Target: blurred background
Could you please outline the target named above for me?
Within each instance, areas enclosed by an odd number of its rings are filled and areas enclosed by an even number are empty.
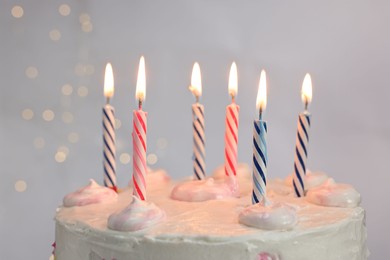
[[[191,104],[195,101],[188,89],[193,62],[200,62],[203,79],[203,94],[201,101],[205,107],[207,174],[223,163],[225,106],[230,103],[227,87],[229,70],[232,60],[237,62],[239,76],[239,89],[236,101],[241,106],[239,134],[239,158],[241,162],[251,163],[252,120],[257,116],[255,102],[261,68],[268,72],[268,105],[264,117],[268,122],[269,178],[283,178],[292,173],[297,120],[297,114],[303,110],[300,92],[305,73],[310,72],[313,80],[313,100],[309,108],[312,114],[312,122],[308,169],[323,171],[338,181],[352,184],[362,193],[363,206],[367,211],[368,243],[372,259],[388,259],[390,204],[387,200],[390,180],[388,165],[390,153],[390,123],[388,119],[390,92],[388,85],[390,65],[390,2],[373,0],[319,1],[306,0],[288,1],[197,1],[181,0],[157,1],[27,0],[9,1],[1,0],[0,5],[0,108],[1,171],[0,178],[0,251],[1,259],[49,259],[54,238],[54,214],[64,195],[84,185],[92,177],[102,184],[102,119],[104,66],[107,61],[112,62],[115,80],[115,95],[110,103],[116,108],[117,148],[117,173],[119,186],[126,186],[132,174],[131,153],[132,110],[136,108],[135,89],[139,58],[143,54],[146,60],[147,94],[144,108],[148,113],[148,163],[151,168],[165,168],[174,179],[183,178],[192,174],[192,147]]]

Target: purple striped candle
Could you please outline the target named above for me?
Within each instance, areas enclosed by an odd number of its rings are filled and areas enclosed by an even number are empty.
[[[198,102],[202,92],[201,75],[200,68],[199,64],[196,62],[193,67],[190,90],[194,95],[196,99],[196,103],[192,105],[193,132],[193,160],[194,178],[197,180],[201,180],[206,178],[205,149],[205,141],[204,118],[204,106]]]
[[[115,140],[115,130],[114,126],[115,122],[114,109],[109,103],[114,93],[114,83],[113,72],[111,64],[107,63],[105,71],[104,86],[104,94],[106,98],[107,102],[103,109],[103,137],[104,149],[103,153],[104,181],[104,185],[117,191],[116,176],[116,164],[115,157],[116,153]]]

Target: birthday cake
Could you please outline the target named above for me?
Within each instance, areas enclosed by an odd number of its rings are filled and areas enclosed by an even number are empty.
[[[132,196],[133,192],[131,187],[124,189],[117,194],[110,189],[100,186],[92,181],[90,185],[66,196],[63,205],[56,212],[56,245],[55,254],[56,260],[115,259],[159,259],[163,260],[220,259],[228,260],[247,259],[259,260],[294,259],[360,259],[367,259],[368,255],[366,243],[365,210],[359,206],[361,196],[349,185],[336,183],[324,174],[314,173],[307,173],[307,196],[299,198],[295,196],[291,183],[292,178],[270,180],[267,184],[268,196],[274,207],[268,214],[279,214],[279,203],[287,205],[294,214],[291,218],[287,218],[285,213],[261,222],[263,226],[257,226],[256,220],[246,218],[246,209],[250,208],[252,187],[250,170],[242,165],[238,170],[239,196],[221,196],[214,199],[200,198],[197,202],[173,199],[173,191],[178,183],[171,181],[163,171],[152,171],[147,174],[148,188],[147,201],[142,201]],[[212,191],[219,190],[215,184],[225,182],[223,168],[215,172],[213,177],[201,182],[206,186],[214,187]],[[129,211],[133,213],[132,219],[124,220],[123,213]],[[122,228],[128,231],[117,231]]]

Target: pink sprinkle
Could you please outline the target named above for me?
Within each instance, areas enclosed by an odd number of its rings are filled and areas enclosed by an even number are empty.
[[[279,260],[279,257],[275,255],[267,253],[268,252],[262,252],[258,254],[258,256],[257,260]]]

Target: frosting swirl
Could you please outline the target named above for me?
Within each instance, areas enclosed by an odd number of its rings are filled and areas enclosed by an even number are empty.
[[[250,206],[244,209],[239,215],[239,222],[242,224],[253,227],[266,230],[287,230],[293,228],[296,224],[298,220],[296,210],[292,207],[286,204],[278,203],[268,205],[264,206],[259,203]]]
[[[227,178],[221,181],[216,181],[212,178],[209,178],[205,180],[194,180],[182,182],[175,186],[171,193],[171,198],[176,200],[193,202],[197,202],[210,200],[221,199],[238,196],[238,186],[237,181],[233,178]]]
[[[132,202],[124,209],[121,212],[110,215],[108,219],[108,227],[113,230],[122,231],[136,231],[144,229],[159,223],[165,219],[165,212],[159,208],[154,204],[149,202],[143,201],[134,196]]]
[[[307,192],[306,197],[307,201],[311,202],[311,203],[323,206],[336,207],[357,207],[360,203],[361,199],[360,194],[351,185],[345,184],[335,183],[334,179],[330,179],[322,185],[316,188],[311,189]]]
[[[161,169],[155,169],[147,168],[147,170],[145,180],[147,184],[148,187],[157,187],[159,186],[168,184],[171,180],[170,176],[169,176],[165,170]],[[133,187],[133,180],[128,181],[128,185],[129,187]]]
[[[153,170],[155,169],[148,169],[146,176],[146,182],[147,184],[152,186],[155,185],[157,186],[158,185],[166,184],[170,182],[170,178],[165,170],[159,169]]]
[[[251,179],[252,175],[252,170],[250,166],[248,164],[244,163],[238,163],[237,166],[237,173],[236,177],[240,180],[244,181],[248,179]],[[225,171],[225,167],[224,165],[220,165],[213,173],[213,178],[217,179],[221,179],[225,177],[226,177]]]
[[[305,176],[305,189],[308,190],[319,186],[326,182],[329,179],[328,175],[322,172],[313,172],[309,170],[308,170]],[[293,178],[293,174],[292,174],[287,177],[286,177],[285,181],[286,185],[291,186],[292,188]]]
[[[66,207],[79,206],[83,206],[91,204],[106,202],[109,202],[117,199],[117,193],[113,190],[109,188],[101,186],[92,179],[90,179],[90,183],[86,186],[78,190],[67,195],[63,199],[63,205]]]

